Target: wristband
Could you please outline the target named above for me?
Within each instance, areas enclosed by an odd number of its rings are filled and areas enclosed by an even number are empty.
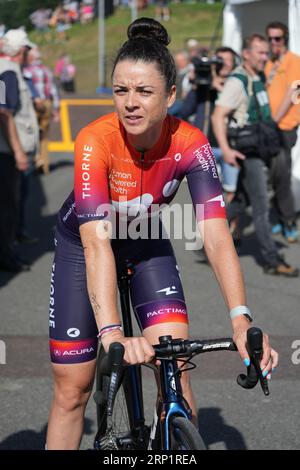
[[[102,336],[110,332],[115,330],[119,330],[123,331],[121,324],[110,324],[112,325],[108,325],[100,329],[99,334],[98,333],[97,338],[101,339]]]
[[[251,322],[253,321],[253,319],[250,311],[248,307],[246,306],[238,306],[231,309],[230,314],[230,316],[231,320],[232,320],[238,316],[243,315]]]

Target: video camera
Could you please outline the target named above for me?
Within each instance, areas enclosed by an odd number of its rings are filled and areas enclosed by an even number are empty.
[[[195,74],[195,78],[193,81],[194,84],[198,86],[210,86],[212,83],[212,66],[215,66],[215,69],[217,76],[223,66],[223,61],[221,57],[215,56],[209,57],[203,56],[201,57],[195,57],[191,60],[194,66]]]

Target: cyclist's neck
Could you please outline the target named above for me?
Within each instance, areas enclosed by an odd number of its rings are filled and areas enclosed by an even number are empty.
[[[150,150],[156,145],[159,140],[163,130],[163,122],[161,122],[157,125],[153,126],[153,128],[149,129],[144,133],[139,135],[135,135],[127,133],[127,138],[132,147],[139,152],[144,153]]]

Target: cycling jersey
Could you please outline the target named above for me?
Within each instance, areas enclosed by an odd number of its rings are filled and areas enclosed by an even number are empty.
[[[198,221],[211,218],[225,218],[225,207],[215,161],[210,145],[202,132],[189,124],[170,116],[165,119],[161,135],[157,143],[148,151],[141,153],[131,146],[115,112],[93,122],[84,128],[77,137],[75,147],[75,176],[74,189],[65,202],[59,213],[59,230],[80,242],[79,225],[89,221],[109,218],[111,206],[118,215],[125,214],[131,217],[146,211],[150,213],[152,205],[169,204],[174,197],[182,180],[186,176],[193,203]]]
[[[130,220],[143,213],[150,216],[153,206],[172,202],[182,179],[186,176],[198,220],[213,218],[225,218],[225,209],[214,157],[207,139],[200,131],[188,124],[170,116],[165,119],[160,139],[151,150],[141,154],[128,143],[126,133],[114,112],[91,123],[80,132],[76,140],[75,151],[75,182],[74,189],[61,208],[58,218],[55,255],[52,274],[49,318],[51,359],[53,363],[70,364],[85,362],[95,359],[97,352],[97,327],[87,291],[85,259],[79,233],[79,226],[89,221],[110,219],[111,207],[119,217],[125,216]],[[175,257],[169,239],[129,239],[112,239],[112,245],[118,278],[128,262],[134,265],[135,271],[130,284],[131,300],[140,330],[159,324],[161,329],[165,326],[165,334],[170,332],[170,324],[188,324],[188,317],[183,291]]]

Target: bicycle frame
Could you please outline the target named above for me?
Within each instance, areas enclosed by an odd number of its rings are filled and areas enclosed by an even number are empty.
[[[160,385],[161,399],[158,400],[151,429],[148,449],[158,448],[156,449],[168,450],[170,447],[170,436],[169,432],[171,419],[176,416],[181,416],[187,419],[191,420],[191,410],[188,410],[182,399],[182,390],[177,363],[174,359],[161,361],[160,372]],[[145,425],[142,388],[141,366],[128,366],[126,370],[123,381],[124,388],[127,392],[126,397],[128,407],[131,412],[129,417],[131,429],[136,430],[137,434]],[[134,270],[133,266],[127,266],[119,281],[120,299],[124,333],[128,337],[133,336],[129,290],[130,278],[133,274]]]

